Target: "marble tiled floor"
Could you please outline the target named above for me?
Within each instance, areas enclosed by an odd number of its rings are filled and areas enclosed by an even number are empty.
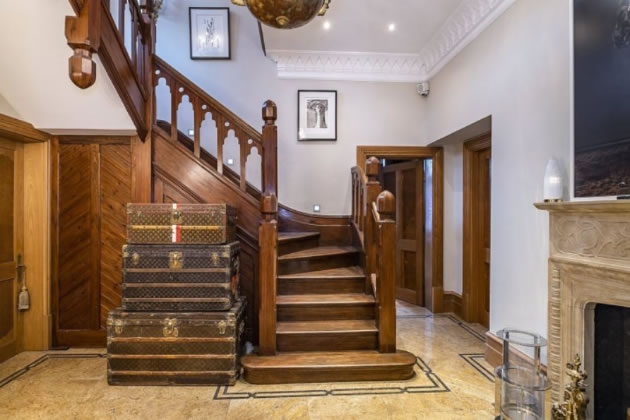
[[[483,361],[484,329],[477,325],[468,325],[449,314],[433,315],[424,309],[404,304],[398,304],[398,347],[419,356],[415,379],[400,382],[356,383],[256,386],[240,381],[232,387],[111,387],[106,383],[106,361],[103,349],[73,349],[61,352],[24,352],[0,365],[0,419],[144,419],[159,420],[182,419],[358,419],[365,420],[404,419],[492,419],[494,391],[490,367]]]

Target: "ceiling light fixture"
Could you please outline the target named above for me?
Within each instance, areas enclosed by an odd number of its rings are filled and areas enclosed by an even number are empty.
[[[389,33],[390,32],[394,32],[396,29],[396,25],[394,23],[390,23],[388,26]]]
[[[331,26],[331,22],[327,20],[323,24],[323,29],[326,30],[330,30]]]
[[[269,26],[280,29],[291,29],[300,27],[308,23],[317,15],[324,16],[329,7],[331,0],[294,0],[290,1],[282,0],[232,0],[232,3],[241,6],[247,6],[251,13],[262,23]]]

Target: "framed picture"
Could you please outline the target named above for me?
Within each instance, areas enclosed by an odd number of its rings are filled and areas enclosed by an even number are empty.
[[[230,21],[229,8],[225,7],[220,8],[208,7],[189,7],[189,14],[190,38],[190,55],[191,59],[231,59],[230,27]]]
[[[337,91],[326,91],[298,90],[298,141],[337,141]]]

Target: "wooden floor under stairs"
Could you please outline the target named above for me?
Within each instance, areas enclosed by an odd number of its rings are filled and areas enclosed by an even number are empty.
[[[276,339],[278,353],[273,356],[248,355],[243,357],[244,377],[249,383],[262,384],[295,383],[307,382],[401,380],[414,376],[415,356],[407,352],[378,353],[378,330],[375,318],[375,300],[373,294],[366,294],[366,277],[360,265],[360,251],[349,246],[319,246],[319,233],[290,232],[279,234],[277,317]]]

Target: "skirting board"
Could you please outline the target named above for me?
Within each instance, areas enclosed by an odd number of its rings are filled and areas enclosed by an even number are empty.
[[[498,337],[492,332],[488,331],[486,334],[485,361],[494,368],[502,364],[503,352],[503,340]],[[512,353],[514,358],[522,360],[526,363],[534,364],[531,357],[513,348]],[[545,374],[547,371],[547,366],[543,364],[541,369]]]
[[[451,312],[455,314],[461,318],[462,316],[462,296],[455,292],[445,291],[443,294],[443,299],[442,303],[444,312]]]

